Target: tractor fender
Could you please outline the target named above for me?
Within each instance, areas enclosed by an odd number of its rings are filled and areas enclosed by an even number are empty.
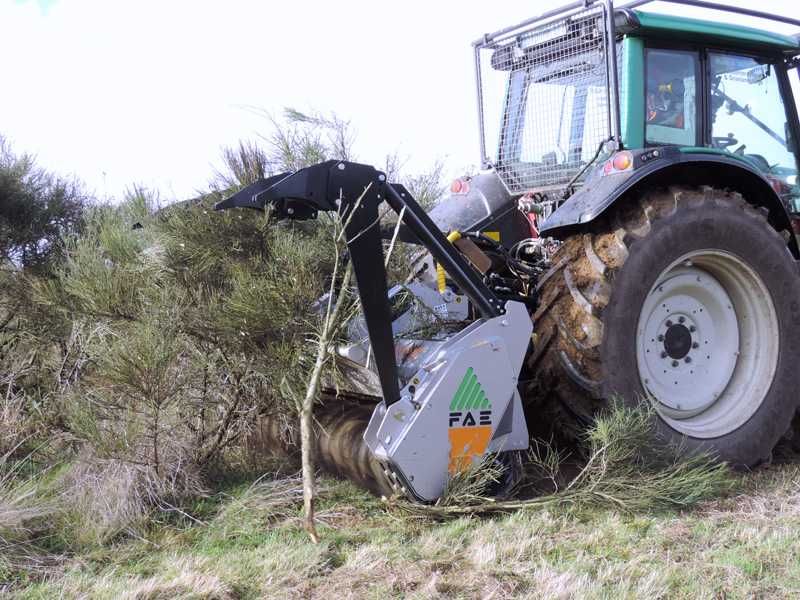
[[[777,231],[792,230],[792,222],[787,207],[762,173],[745,158],[714,152],[683,151],[677,147],[663,147],[631,151],[633,158],[633,168],[627,171],[604,174],[603,164],[594,169],[581,189],[574,194],[543,222],[540,228],[542,234],[559,239],[563,238],[595,220],[611,207],[635,197],[648,188],[674,185],[709,186],[736,191],[742,194],[750,204],[768,209],[768,220]],[[795,239],[792,235],[788,245],[795,257],[800,257]]]

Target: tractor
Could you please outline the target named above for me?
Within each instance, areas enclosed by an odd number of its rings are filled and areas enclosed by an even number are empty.
[[[426,214],[402,186],[388,182],[383,173],[366,165],[333,161],[266,179],[219,203],[219,208],[272,206],[284,218],[312,218],[322,209],[345,215],[363,315],[350,324],[350,342],[338,350],[351,369],[360,400],[373,399],[355,443],[349,426],[347,451],[335,439],[336,418],[321,449],[322,460],[365,478],[382,477],[413,500],[436,501],[454,474],[488,457],[513,469],[532,435],[550,434],[574,440],[611,401],[654,406],[654,434],[691,452],[707,452],[736,467],[750,468],[769,460],[780,438],[789,437],[799,400],[794,370],[800,353],[800,188],[797,181],[800,126],[790,78],[797,78],[800,38],[732,23],[730,17],[800,27],[800,20],[698,0],[668,0],[658,4],[706,8],[720,20],[710,21],[659,13],[649,0],[637,0],[616,8],[610,0],[582,0],[481,37],[474,44],[481,170],[452,182],[450,194]],[[388,289],[382,251],[387,238],[421,246],[407,281]],[[379,228],[378,207],[384,201],[398,214],[398,228]]]

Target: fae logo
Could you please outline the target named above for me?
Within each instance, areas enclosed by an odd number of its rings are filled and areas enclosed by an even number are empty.
[[[492,431],[492,415],[491,404],[478,380],[473,368],[469,367],[450,403],[448,432],[450,444],[450,453],[449,472],[453,473],[468,469],[475,458],[483,455],[488,445]]]

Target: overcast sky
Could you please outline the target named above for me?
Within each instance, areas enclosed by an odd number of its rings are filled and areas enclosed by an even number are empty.
[[[408,170],[421,170],[438,158],[444,158],[452,175],[478,162],[477,123],[470,42],[482,35],[559,5],[561,1],[510,2],[411,0],[264,1],[96,0],[0,0],[0,49],[4,83],[0,99],[0,130],[17,150],[35,153],[44,167],[82,178],[99,196],[115,196],[133,182],[159,188],[165,199],[184,198],[206,183],[218,159],[220,147],[268,131],[268,124],[253,108],[279,115],[284,106],[335,113],[352,121],[357,136],[356,153],[360,161],[381,164],[386,154],[396,150],[409,157]],[[789,15],[797,12],[796,0],[761,0],[757,8]]]

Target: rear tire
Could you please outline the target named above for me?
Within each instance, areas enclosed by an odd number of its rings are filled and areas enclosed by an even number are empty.
[[[800,398],[795,380],[796,361],[800,353],[800,282],[797,265],[781,235],[770,226],[764,214],[747,203],[740,195],[713,189],[674,188],[650,191],[637,202],[627,203],[595,226],[593,232],[568,237],[554,257],[552,270],[540,281],[540,306],[534,318],[537,343],[528,365],[532,378],[527,397],[546,418],[554,421],[555,433],[574,439],[615,396],[631,406],[648,398],[656,408],[658,432],[667,440],[683,443],[688,450],[707,451],[736,466],[753,466],[770,458],[772,449],[789,427]]]

